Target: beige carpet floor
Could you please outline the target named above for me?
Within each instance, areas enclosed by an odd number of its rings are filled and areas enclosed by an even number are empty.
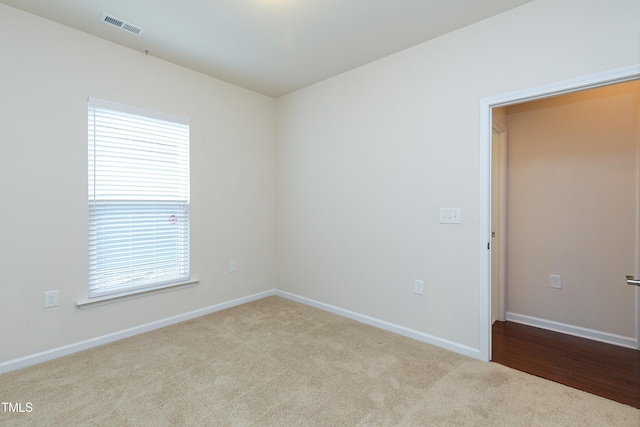
[[[0,426],[434,426],[640,426],[640,410],[491,363],[485,363],[278,297],[271,297],[85,351],[0,376],[0,401],[32,403],[31,413],[11,413],[0,411]]]

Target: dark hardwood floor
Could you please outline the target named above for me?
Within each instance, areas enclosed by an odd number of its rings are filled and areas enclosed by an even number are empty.
[[[640,409],[640,351],[621,347],[510,322],[495,321],[492,328],[492,358],[494,362],[622,403],[635,407]]]

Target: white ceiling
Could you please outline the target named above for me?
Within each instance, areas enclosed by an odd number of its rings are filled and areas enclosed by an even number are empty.
[[[136,50],[183,66],[254,91],[276,97],[320,81],[526,3],[532,0],[179,0],[0,0],[0,2]],[[140,37],[103,23],[99,19],[103,12],[145,29]]]

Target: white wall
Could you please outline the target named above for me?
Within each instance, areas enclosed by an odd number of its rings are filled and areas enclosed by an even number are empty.
[[[635,0],[539,0],[276,100],[270,99],[4,6],[0,4],[0,272],[1,362],[135,326],[275,287],[423,332],[471,348],[479,348],[479,182],[479,99],[486,97],[639,63],[640,3]],[[74,303],[87,293],[87,169],[86,96],[90,96],[191,118],[192,242],[192,271],[202,282],[192,288],[82,311]],[[438,225],[438,207],[462,207],[462,225]],[[60,307],[43,310],[43,291],[59,289]],[[426,280],[425,296],[413,295],[413,278]],[[238,260],[238,273],[226,273],[229,259]]]
[[[275,284],[275,100],[119,46],[0,4],[0,335],[0,362],[92,338],[273,288]],[[196,287],[86,310],[76,309],[76,299],[88,296],[87,177],[87,100],[89,96],[190,118],[191,129],[192,275],[201,279]],[[59,290],[60,306],[44,310],[44,291]],[[237,273],[228,274],[228,261],[237,260]]]
[[[277,281],[280,289],[407,327],[471,348],[480,349],[479,264],[479,173],[480,99],[640,63],[639,50],[640,2],[633,0],[539,0],[278,99],[278,171],[277,186],[278,254]],[[462,207],[462,225],[439,225],[438,207]],[[426,280],[424,297],[413,295],[413,278]]]
[[[626,83],[508,107],[506,122],[509,130],[508,171],[508,198],[507,312],[514,313],[636,339],[636,288],[626,285],[625,275],[636,275],[636,228],[638,188],[638,125],[640,98],[640,81]],[[562,275],[562,289],[551,289],[550,274]]]

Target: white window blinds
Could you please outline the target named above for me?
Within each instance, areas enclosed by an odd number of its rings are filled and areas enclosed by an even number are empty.
[[[89,298],[156,287],[187,280],[190,274],[189,177],[189,120],[88,98],[89,186]]]

